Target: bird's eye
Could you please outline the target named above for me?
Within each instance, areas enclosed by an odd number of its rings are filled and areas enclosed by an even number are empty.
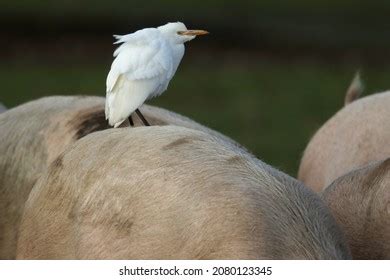
[[[178,31],[177,34],[180,35],[184,35],[184,31]]]

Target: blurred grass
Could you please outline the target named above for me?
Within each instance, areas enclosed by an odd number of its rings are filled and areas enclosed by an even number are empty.
[[[254,1],[248,0],[237,1],[231,0],[217,0],[200,2],[193,0],[188,0],[184,2],[181,0],[171,0],[167,1],[155,0],[149,0],[148,2],[136,0],[129,1],[113,0],[109,2],[100,0],[82,0],[78,1],[66,0],[59,1],[45,0],[25,0],[16,2],[11,5],[7,2],[3,1],[2,11],[6,13],[15,11],[19,13],[24,12],[30,12],[42,15],[76,15],[81,14],[84,16],[89,14],[94,15],[107,15],[108,11],[113,16],[136,16],[140,14],[147,15],[166,13],[187,15],[192,14],[196,11],[206,15],[211,14],[217,18],[221,10],[232,11],[240,13],[253,14],[263,10],[270,12],[282,13],[287,11],[300,12],[324,12],[354,13],[375,11],[382,10],[390,7],[390,3],[385,0],[381,0],[361,1],[357,2],[352,0],[293,0]]]
[[[132,32],[141,28],[160,25],[169,21],[183,21],[188,27],[207,29],[214,35],[213,40],[208,41],[208,45],[216,45],[220,47],[233,47],[257,49],[261,48],[278,49],[293,51],[327,50],[340,50],[351,49],[367,56],[373,56],[373,50],[389,55],[390,43],[388,14],[390,14],[390,1],[380,0],[364,0],[360,1],[344,0],[294,0],[250,1],[218,0],[198,2],[193,0],[183,1],[176,0],[164,1],[150,0],[146,2],[137,0],[128,1],[114,0],[108,1],[96,0],[64,1],[34,0],[15,1],[11,3],[0,0],[0,31],[6,38],[10,38],[9,42],[0,47],[13,48],[12,42],[16,40],[36,41],[40,42],[48,39],[57,40],[67,36],[77,36],[83,39],[97,37],[103,40],[113,34]]]
[[[167,92],[150,103],[188,116],[199,122],[230,136],[245,146],[262,160],[295,176],[303,150],[314,131],[339,109],[343,106],[344,94],[357,67],[348,63],[326,63],[313,60],[304,60],[284,61],[256,56],[242,55],[230,55],[226,53],[218,56],[185,57]],[[39,60],[37,56],[28,60],[15,60],[3,61],[0,67],[0,82],[2,86],[0,97],[0,101],[11,107],[32,99],[47,95],[61,95],[84,94],[105,96],[105,81],[110,61],[79,61],[74,58],[55,63]],[[389,87],[389,79],[390,67],[371,66],[363,68],[363,77],[367,82],[366,92],[380,91]]]

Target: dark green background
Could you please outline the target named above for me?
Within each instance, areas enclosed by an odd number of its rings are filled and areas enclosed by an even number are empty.
[[[0,47],[0,101],[10,107],[41,96],[59,94],[88,94],[105,96],[105,79],[111,63],[114,49],[112,35],[132,32],[140,28],[158,25],[177,20],[183,21],[190,28],[208,29],[211,35],[198,38],[187,45],[186,54],[166,94],[150,103],[181,113],[228,135],[244,145],[264,161],[295,176],[301,155],[308,141],[317,128],[342,107],[345,91],[357,69],[361,69],[368,94],[389,88],[390,62],[390,1],[338,1],[334,0],[268,1],[103,1],[40,1],[28,0],[15,3],[0,1],[0,28],[2,36]]]

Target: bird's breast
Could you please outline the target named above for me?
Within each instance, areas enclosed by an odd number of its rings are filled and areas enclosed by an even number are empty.
[[[184,55],[185,49],[184,44],[175,44],[172,49],[173,67],[173,72],[172,76],[174,75]]]

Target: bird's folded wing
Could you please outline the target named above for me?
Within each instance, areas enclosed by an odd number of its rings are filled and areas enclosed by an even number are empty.
[[[126,42],[122,39],[118,40],[124,42],[118,49],[116,52],[119,50],[113,63],[109,74],[107,78],[107,92],[112,92],[120,75],[124,75],[129,81],[149,79],[159,76],[163,78],[170,79],[173,74],[173,65],[171,49],[167,42],[158,33],[152,32],[153,37],[148,36],[152,33],[143,34],[132,37],[138,32],[124,36],[130,36]]]
[[[145,46],[135,48],[130,51],[129,54],[132,58],[131,60],[132,66],[125,74],[128,79],[131,80],[149,79],[160,75],[164,75],[168,78],[171,74],[173,70],[173,63],[172,59],[171,50],[165,41],[154,40],[154,41]]]

